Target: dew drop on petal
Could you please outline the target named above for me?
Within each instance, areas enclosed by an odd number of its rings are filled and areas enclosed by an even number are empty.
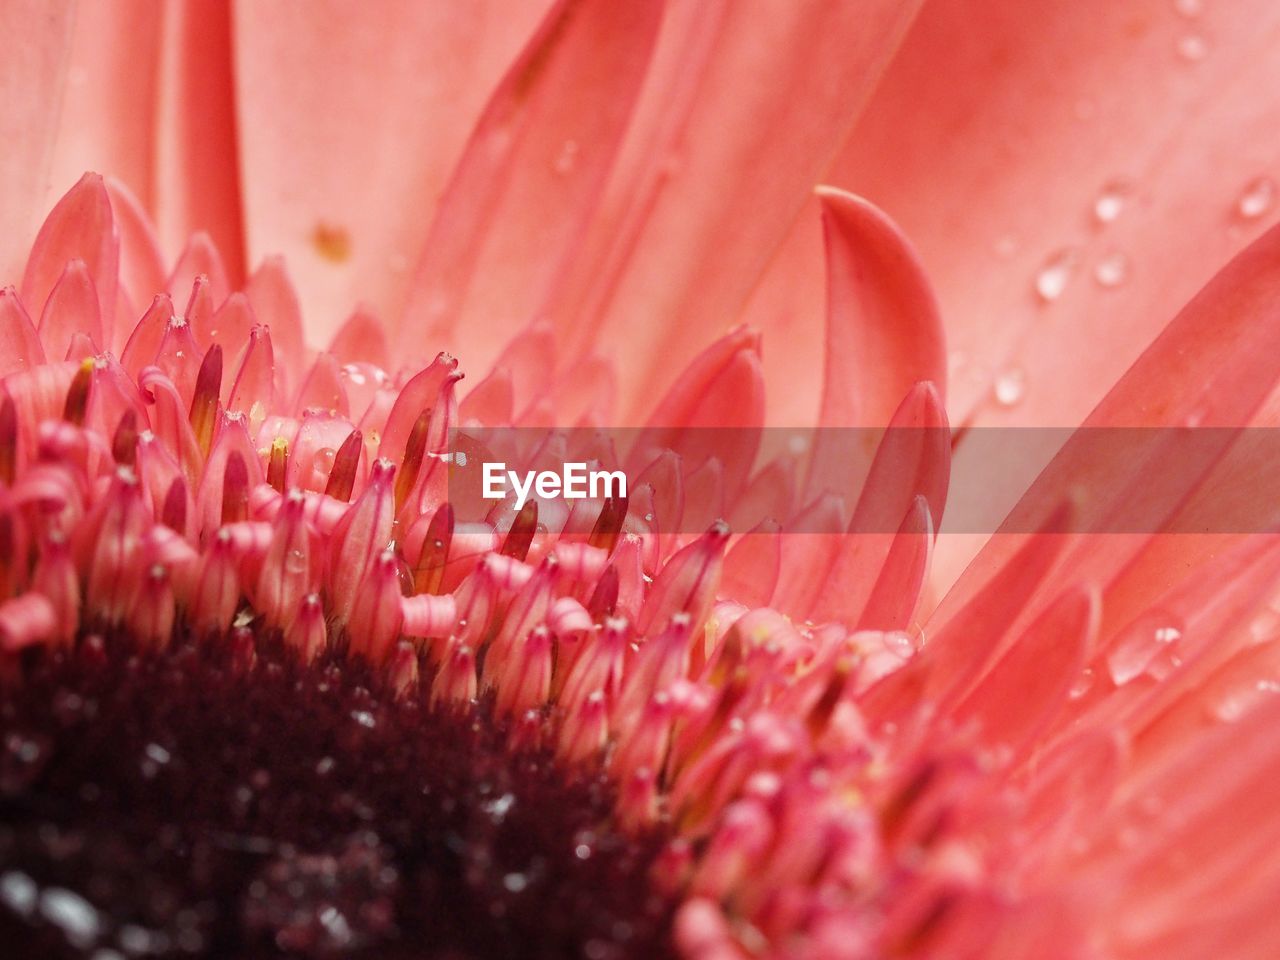
[[[904,660],[909,659],[919,650],[919,638],[911,635],[904,631],[886,631],[882,636],[881,641],[885,649]]]
[[[1194,19],[1200,15],[1203,11],[1203,0],[1174,0],[1173,5],[1175,12],[1181,16],[1188,19]]]
[[[993,391],[997,402],[1003,406],[1010,407],[1014,406],[1020,402],[1025,394],[1026,381],[1025,372],[1019,368],[1010,368],[999,374],[994,382]]]
[[[1190,63],[1197,63],[1203,61],[1208,56],[1209,48],[1208,42],[1202,35],[1194,33],[1188,33],[1179,38],[1176,47],[1178,55],[1184,61]]]
[[[1270,210],[1275,202],[1277,189],[1275,181],[1266,175],[1251,180],[1238,197],[1236,211],[1242,219],[1251,220],[1260,218]]]
[[[1078,254],[1074,249],[1066,248],[1053,253],[1043,264],[1034,278],[1034,288],[1037,295],[1043,302],[1050,303],[1057,300],[1066,289],[1076,265]]]
[[[1133,189],[1127,181],[1119,180],[1113,180],[1104,185],[1095,199],[1093,207],[1093,214],[1096,221],[1101,224],[1113,223],[1121,214]]]
[[[1224,690],[1218,691],[1217,696],[1209,701],[1208,708],[1211,718],[1226,723],[1236,722],[1252,710],[1280,691],[1280,682],[1272,678],[1262,678],[1251,684],[1234,685]]]
[[[1104,288],[1113,289],[1123,285],[1128,278],[1130,266],[1128,257],[1122,251],[1112,251],[1099,260],[1094,269],[1094,278],[1098,285]]]
[[[1178,663],[1175,656],[1171,661],[1164,658],[1173,656],[1175,647],[1182,636],[1182,628],[1167,615],[1159,613],[1150,613],[1138,619],[1121,636],[1107,658],[1107,668],[1113,682],[1118,686],[1122,686],[1145,674],[1154,666],[1162,672]]]
[[[1095,674],[1093,668],[1087,667],[1082,670],[1076,681],[1070,689],[1069,696],[1073,700],[1081,698],[1088,694],[1095,684]]]

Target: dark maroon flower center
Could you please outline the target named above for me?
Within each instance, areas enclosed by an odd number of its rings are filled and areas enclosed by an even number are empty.
[[[664,838],[626,834],[612,824],[613,787],[601,774],[566,771],[540,749],[511,750],[506,732],[483,711],[436,713],[415,697],[396,699],[358,662],[303,666],[263,649],[253,666],[186,641],[165,653],[134,653],[124,640],[34,658],[0,681],[0,938],[5,957],[223,956],[363,956],[385,958],[653,958],[667,955],[671,903],[653,891],[647,876]]]

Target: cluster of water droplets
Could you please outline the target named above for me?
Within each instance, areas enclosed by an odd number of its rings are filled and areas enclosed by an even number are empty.
[[[1210,50],[1209,42],[1203,33],[1192,27],[1179,34],[1175,44],[1176,55],[1187,64],[1198,64],[1208,57]],[[1174,11],[1184,20],[1190,22],[1197,21],[1203,12],[1203,0],[1173,0]]]

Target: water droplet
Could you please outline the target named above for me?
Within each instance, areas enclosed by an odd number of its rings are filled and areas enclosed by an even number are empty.
[[[1010,368],[997,376],[993,386],[993,391],[997,402],[1003,406],[1010,407],[1019,403],[1025,395],[1026,378],[1023,370],[1019,368]]]
[[[905,660],[910,659],[918,651],[917,638],[903,631],[887,631],[882,635],[881,640],[885,650]]]
[[[1260,176],[1249,182],[1239,196],[1236,206],[1237,212],[1241,218],[1248,220],[1258,219],[1264,215],[1271,209],[1275,202],[1277,189],[1275,181],[1266,176]]]
[[[1216,698],[1210,703],[1209,708],[1212,717],[1224,723],[1234,723],[1246,714],[1257,699],[1251,691],[1234,688],[1223,695]]]
[[[169,763],[171,759],[171,755],[168,750],[155,743],[150,743],[143,749],[146,756],[157,764],[164,765]]]
[[[1150,671],[1155,667],[1157,672],[1165,672],[1179,664],[1173,649],[1182,636],[1181,628],[1168,615],[1156,612],[1142,616],[1121,635],[1107,659],[1107,667],[1112,680],[1118,686],[1122,686]]]
[[[1065,290],[1074,271],[1078,258],[1077,250],[1065,248],[1050,255],[1042,265],[1035,277],[1034,286],[1037,295],[1044,303],[1050,303],[1058,299]]]
[[[1173,0],[1173,6],[1176,13],[1185,18],[1190,19],[1194,19],[1200,15],[1203,11],[1203,0]]]
[[[1091,691],[1095,683],[1096,678],[1093,668],[1087,667],[1082,670],[1080,675],[1069,691],[1069,697],[1074,700],[1082,698]]]
[[[585,843],[581,843],[576,846],[574,851],[577,858],[581,860],[586,860],[590,858],[592,851],[590,846]]]
[[[286,571],[290,573],[299,573],[305,570],[307,566],[307,560],[302,550],[295,548],[288,550],[284,559]]]
[[[566,140],[562,146],[561,150],[554,163],[554,169],[556,173],[563,176],[572,172],[577,164],[580,147],[576,140]]]
[[[336,455],[336,451],[330,447],[322,447],[317,450],[315,456],[315,464],[320,469],[326,471],[332,468]]]
[[[359,724],[370,729],[374,728],[376,724],[376,720],[372,713],[366,711],[356,710],[351,713],[351,717]]]
[[[101,924],[98,912],[87,900],[72,891],[54,887],[44,891],[40,898],[40,912],[46,921],[62,930],[67,939],[77,946],[86,947],[96,939],[101,931]]]
[[[503,885],[506,890],[513,893],[518,893],[524,890],[528,884],[528,880],[527,876],[521,873],[508,873],[503,878]]]
[[[1095,199],[1093,209],[1093,215],[1099,224],[1107,224],[1115,221],[1122,213],[1132,191],[1132,186],[1128,181],[1120,180],[1113,180],[1104,185]]]
[[[1212,717],[1222,722],[1231,723],[1237,721],[1268,698],[1280,692],[1280,682],[1271,678],[1263,678],[1250,685],[1238,685],[1219,692],[1218,696],[1209,704],[1209,710]]]
[[[0,902],[20,916],[28,916],[34,909],[39,892],[36,883],[26,874],[15,871],[9,871],[0,876]]]
[[[504,793],[500,797],[482,804],[483,808],[496,823],[500,823],[515,804],[515,796],[510,793]]]
[[[1128,278],[1130,265],[1128,257],[1122,251],[1112,251],[1099,260],[1094,269],[1094,278],[1098,285],[1104,288],[1113,289],[1123,285]]]
[[[1203,61],[1208,56],[1209,46],[1207,41],[1201,34],[1191,33],[1182,36],[1177,42],[1177,52],[1180,58],[1189,63],[1197,63]]]

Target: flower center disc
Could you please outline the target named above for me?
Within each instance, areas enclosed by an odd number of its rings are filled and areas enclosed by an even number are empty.
[[[162,653],[139,653],[125,637],[40,655],[0,682],[0,943],[29,945],[8,957],[39,957],[361,955],[383,958],[653,958],[667,956],[671,906],[646,879],[664,838],[627,834],[612,824],[613,789],[598,771],[566,771],[540,749],[511,750],[507,732],[483,708],[453,713],[434,712],[416,697],[395,698],[360,661],[331,662],[305,667],[261,647],[251,668],[187,640]]]

